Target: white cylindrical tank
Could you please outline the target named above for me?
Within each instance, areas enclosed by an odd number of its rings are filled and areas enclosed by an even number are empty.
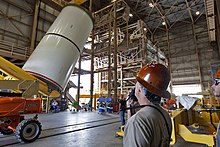
[[[64,90],[74,69],[76,63],[79,57],[79,56],[83,49],[87,39],[93,27],[93,21],[92,17],[89,12],[80,6],[76,5],[66,5],[63,9],[47,32],[38,45],[25,64],[24,63],[23,69],[31,74],[36,76],[42,79],[51,85],[57,87],[61,90]]]

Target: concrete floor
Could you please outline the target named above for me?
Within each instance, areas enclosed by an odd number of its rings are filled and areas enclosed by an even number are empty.
[[[120,125],[119,116],[118,114],[108,114],[110,113],[103,114],[99,114],[96,112],[80,112],[76,113],[76,112],[65,111],[65,112],[42,114],[39,115],[39,120],[42,124],[43,130],[39,138],[35,142],[27,144],[19,143],[14,135],[6,136],[0,135],[0,146],[5,146],[5,144],[10,144],[6,146],[15,147],[16,146],[29,147],[122,147],[123,145],[122,143],[123,139],[119,137],[115,137],[115,133]],[[190,143],[186,142],[179,137],[177,143],[171,147],[205,147],[205,145]],[[66,128],[61,127],[68,125],[70,126]],[[27,115],[27,117],[31,117],[34,115]],[[62,133],[67,132],[69,133]]]

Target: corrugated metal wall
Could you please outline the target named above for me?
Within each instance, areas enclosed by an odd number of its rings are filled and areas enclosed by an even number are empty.
[[[216,47],[212,47],[209,42],[207,24],[205,16],[202,16],[194,23],[194,30],[190,21],[188,23],[184,22],[180,22],[175,24],[169,31],[170,55],[170,60],[172,79],[172,84],[174,85],[187,84],[202,84],[204,88],[203,89],[207,88],[209,82],[211,82],[210,63],[219,60],[218,52]],[[155,40],[157,41],[160,48],[168,49],[167,36],[166,32],[157,31],[155,35]],[[195,33],[195,40],[194,35],[193,30]],[[200,82],[200,75],[201,77],[201,83]]]

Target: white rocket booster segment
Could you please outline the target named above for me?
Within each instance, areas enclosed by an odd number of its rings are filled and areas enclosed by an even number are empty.
[[[73,71],[80,54],[82,52],[87,39],[93,27],[93,20],[89,12],[80,6],[76,5],[66,5],[63,9],[47,32],[38,45],[25,64],[24,63],[23,69],[31,74],[36,76],[51,84],[57,87],[61,90],[65,89],[66,86]]]

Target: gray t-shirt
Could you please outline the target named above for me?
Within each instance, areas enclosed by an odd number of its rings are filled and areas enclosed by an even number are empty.
[[[169,146],[170,141],[168,132],[167,127],[165,121],[163,117],[158,110],[149,106],[146,106],[143,108],[130,118],[129,118],[127,123],[125,126],[123,142],[123,146],[126,147],[165,147]],[[169,132],[173,131],[172,130],[172,127],[171,120],[169,115],[164,109],[159,106],[153,105],[155,106],[159,109],[161,110],[165,117],[169,127]]]

